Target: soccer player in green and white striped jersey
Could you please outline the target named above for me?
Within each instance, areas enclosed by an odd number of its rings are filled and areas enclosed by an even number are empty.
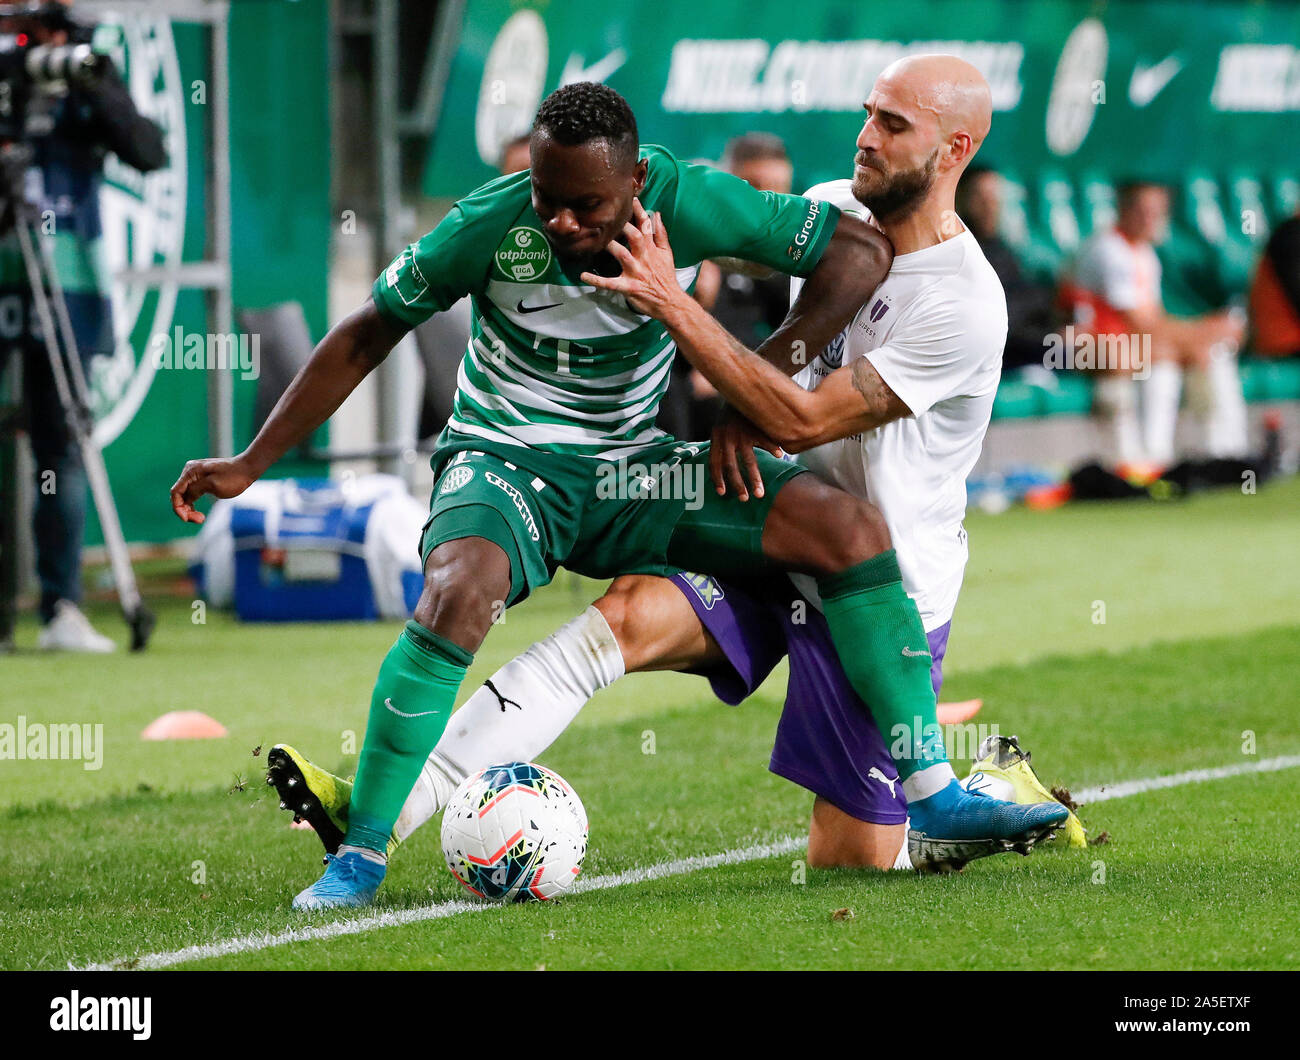
[[[708,445],[671,439],[652,425],[675,349],[662,324],[630,308],[622,296],[583,282],[583,273],[616,277],[620,267],[606,247],[627,235],[636,202],[661,219],[672,240],[677,283],[689,289],[703,258],[734,257],[807,278],[801,298],[770,342],[816,353],[842,329],[888,271],[892,251],[880,232],[822,202],[758,191],[721,172],[681,163],[663,148],[639,145],[634,117],[621,95],[602,85],[579,82],[544,99],[531,134],[532,171],[495,180],[460,201],[436,229],[398,256],[375,283],[371,301],[327,334],[246,452],[233,459],[190,462],[173,488],[172,503],[181,519],[202,520],[193,503],[204,493],[233,497],[324,421],[406,330],[469,294],[474,321],[452,417],[433,457],[437,477],[421,545],[426,587],[414,615],[379,669],[344,838],[321,880],[294,899],[298,909],[367,904],[383,879],[389,833],[431,749],[446,726],[461,680],[495,617],[564,567],[595,577],[693,569],[723,577],[780,568],[817,576],[830,624],[854,658],[841,660],[865,702],[889,704],[891,716],[934,718],[934,697],[920,616],[902,588],[884,520],[875,508],[764,452],[755,454],[767,492],[746,503],[680,484],[703,481]]]
[[[473,300],[472,334],[458,377],[459,390],[448,428],[462,435],[567,456],[610,458],[629,455],[667,437],[654,426],[655,411],[667,386],[675,346],[661,324],[630,309],[621,296],[607,297],[577,278],[608,242],[606,226],[575,220],[595,194],[571,203],[548,203],[545,183],[534,187],[530,171],[496,179],[457,203],[436,230],[403,251],[375,283],[372,296],[380,312],[397,326],[412,327],[468,294]],[[804,276],[832,236],[838,211],[823,202],[761,193],[707,166],[683,164],[662,147],[642,146],[636,164],[637,194],[645,208],[661,212],[680,242],[677,278],[684,289],[693,287],[702,260],[726,254]],[[572,219],[570,229],[545,234],[540,214]],[[542,153],[538,169],[556,162]]]

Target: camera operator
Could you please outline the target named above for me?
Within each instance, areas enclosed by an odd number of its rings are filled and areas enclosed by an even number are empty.
[[[31,147],[25,197],[41,215],[41,227],[64,293],[79,358],[86,369],[94,356],[112,354],[114,345],[109,283],[102,257],[102,234],[99,202],[104,158],[109,151],[143,174],[168,163],[161,128],[138,113],[120,73],[101,55],[92,66],[59,83],[17,87],[40,101],[44,127],[19,132],[16,138]],[[80,453],[57,393],[49,360],[32,308],[31,293],[13,232],[0,236],[0,300],[11,302],[1,316],[7,323],[21,319],[20,327],[7,326],[2,340],[22,350],[25,418],[36,467],[34,531],[42,627],[39,641],[41,648],[89,652],[113,651],[115,644],[94,629],[79,608],[87,484]],[[12,34],[15,45],[26,47],[88,42],[93,28],[71,21],[64,3],[0,7],[0,34]]]

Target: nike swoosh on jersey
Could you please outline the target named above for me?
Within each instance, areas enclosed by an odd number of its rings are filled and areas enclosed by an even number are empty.
[[[521,298],[516,305],[516,311],[522,314],[526,314],[538,312],[559,307],[563,303],[556,303],[538,306],[525,306]]]
[[[405,718],[413,718],[430,715],[438,713],[437,711],[430,711],[414,713],[407,713],[400,710],[393,706],[390,698],[385,698],[385,707],[398,716]]]

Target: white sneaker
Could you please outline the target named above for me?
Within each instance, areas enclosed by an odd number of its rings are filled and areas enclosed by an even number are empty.
[[[90,653],[110,653],[116,650],[116,645],[112,640],[96,631],[74,602],[60,599],[55,605],[55,617],[41,629],[39,636],[39,647],[44,650],[57,650]]]

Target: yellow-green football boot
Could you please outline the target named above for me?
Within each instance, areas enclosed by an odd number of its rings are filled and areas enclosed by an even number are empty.
[[[276,744],[267,754],[267,784],[274,787],[280,799],[280,807],[293,813],[295,822],[305,820],[310,824],[324,845],[327,855],[336,854],[347,830],[349,807],[353,784],[314,765],[300,752],[286,744]],[[390,835],[387,851],[390,857],[401,841]]]
[[[1069,810],[1069,816],[1058,834],[1058,840],[1073,848],[1087,847],[1086,833],[1066,792],[1063,799],[1042,784],[1031,766],[1031,754],[1020,747],[1015,736],[992,735],[985,738],[978,749],[978,759],[972,764],[969,776],[962,783],[970,790],[990,789],[986,792],[994,797],[1022,804],[1034,804],[1050,801],[1058,802]],[[999,781],[1010,785],[1010,792],[1000,786]]]

